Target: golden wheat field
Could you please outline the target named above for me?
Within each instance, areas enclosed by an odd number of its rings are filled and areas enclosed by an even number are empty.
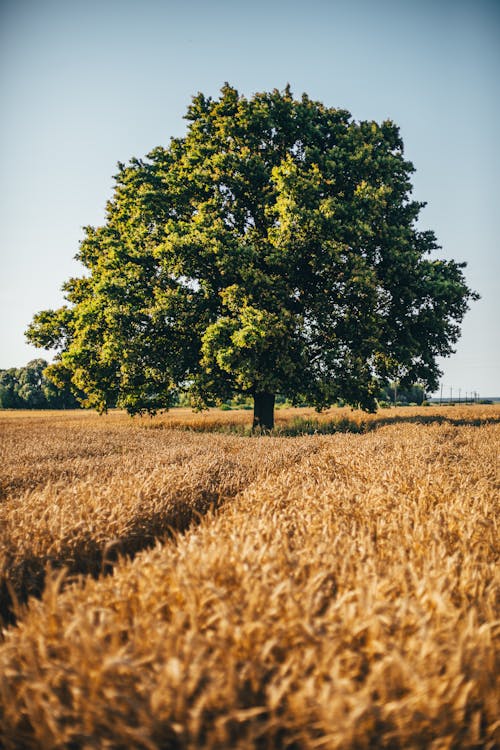
[[[500,672],[499,474],[500,406],[469,406],[387,409],[373,416],[336,408],[318,417],[312,410],[278,410],[276,435],[247,436],[250,412],[211,412],[201,415],[179,410],[153,418],[132,419],[118,412],[100,418],[88,412],[0,412],[0,745],[1,749],[271,750],[500,748],[499,676]]]

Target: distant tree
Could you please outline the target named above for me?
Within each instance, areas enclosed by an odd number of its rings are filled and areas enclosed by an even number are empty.
[[[411,199],[412,164],[404,159],[399,129],[391,122],[355,122],[346,110],[329,108],[305,95],[297,102],[288,90],[257,94],[248,100],[226,83],[218,100],[197,94],[187,111],[187,136],[153,150],[145,159],[119,165],[113,199],[108,203],[106,223],[97,229],[88,226],[78,254],[87,274],[64,284],[68,305],[36,315],[26,334],[33,344],[58,350],[58,362],[50,368],[50,378],[67,378],[86,395],[85,403],[102,411],[115,403],[132,413],[168,408],[183,390],[194,407],[204,407],[243,394],[254,398],[254,425],[272,429],[276,392],[296,403],[305,400],[321,409],[341,399],[373,411],[380,382],[397,377],[403,387],[419,380],[430,390],[436,388],[440,372],[435,357],[451,354],[469,301],[477,296],[466,286],[461,264],[430,257],[438,247],[433,232],[416,230],[416,221],[423,204]]]
[[[26,367],[17,369],[17,393],[19,398],[23,405],[29,408],[47,408],[47,399],[44,390],[44,384],[43,371],[47,366],[47,362],[42,359],[36,359],[28,363]]]
[[[0,370],[0,408],[17,408],[21,405],[21,401],[18,395],[18,388],[17,371],[14,367],[6,370]]]
[[[422,404],[425,398],[425,391],[423,385],[415,384],[402,388],[397,383],[393,382],[387,385],[382,387],[378,395],[378,399],[387,402],[394,401],[394,395],[396,394],[397,400],[399,403],[408,404],[413,403],[418,405]]]
[[[8,408],[15,409],[19,408],[40,409],[78,408],[80,403],[72,392],[68,382],[64,383],[59,387],[44,375],[49,364],[43,359],[35,359],[28,363],[25,367],[6,370],[0,370],[0,408]]]

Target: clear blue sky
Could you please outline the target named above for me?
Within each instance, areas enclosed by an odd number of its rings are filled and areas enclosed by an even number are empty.
[[[84,225],[103,223],[105,203],[111,196],[116,163],[141,155],[185,131],[183,116],[192,95],[199,91],[215,97],[226,80],[246,95],[290,84],[296,96],[304,92],[328,105],[347,108],[356,119],[392,119],[400,126],[407,156],[416,167],[414,196],[429,203],[421,215],[420,226],[434,230],[442,247],[440,256],[468,262],[466,273],[469,284],[483,295],[466,317],[456,355],[442,362],[445,394],[476,390],[483,395],[500,395],[500,147],[500,3],[496,0],[308,0],[189,0],[0,0],[0,305],[0,368],[19,366],[44,353],[25,343],[23,332],[35,312],[62,304],[61,283],[81,271],[74,258]]]

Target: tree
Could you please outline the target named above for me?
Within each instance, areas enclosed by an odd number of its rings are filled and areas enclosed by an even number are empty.
[[[380,390],[378,397],[381,400],[385,402],[390,402],[408,404],[415,403],[413,404],[421,405],[425,398],[425,391],[422,385],[418,384],[414,384],[400,389],[398,382],[394,381],[383,386]]]
[[[60,352],[50,376],[70,381],[85,393],[85,403],[102,411],[115,403],[133,414],[169,408],[181,390],[188,393],[193,406],[203,408],[242,393],[254,397],[254,424],[271,430],[276,391],[298,404],[305,399],[321,410],[339,399],[373,410],[381,383],[396,377],[403,386],[419,381],[432,391],[440,374],[435,357],[451,354],[469,301],[478,296],[467,287],[460,263],[431,258],[438,246],[433,233],[415,228],[422,204],[411,199],[412,164],[404,159],[399,129],[391,122],[355,122],[346,110],[329,108],[305,95],[295,101],[289,89],[244,97],[226,83],[215,101],[198,93],[187,110],[187,135],[153,150],[146,158],[119,165],[113,198],[108,204],[105,224],[98,228],[87,227],[77,256],[88,273],[65,284],[67,306],[37,314],[27,332],[28,341]]]
[[[0,408],[5,408],[9,409],[18,408],[21,404],[18,394],[18,389],[17,372],[16,368],[10,368],[6,370],[0,370]]]
[[[49,364],[43,359],[36,359],[29,362],[25,367],[0,370],[0,408],[20,409],[43,409],[76,408],[80,405],[66,382],[59,387],[45,376]]]
[[[17,393],[23,407],[37,409],[47,407],[47,400],[43,388],[44,384],[43,371],[47,366],[47,362],[42,359],[36,359],[29,362],[27,366],[17,370]]]

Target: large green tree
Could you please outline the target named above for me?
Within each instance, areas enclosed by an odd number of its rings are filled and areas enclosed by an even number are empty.
[[[411,199],[412,164],[404,158],[399,129],[391,122],[355,122],[346,110],[329,108],[305,95],[297,102],[288,88],[246,98],[226,83],[218,100],[197,95],[187,110],[187,135],[153,151],[145,158],[120,165],[104,226],[87,228],[77,256],[87,273],[66,283],[67,306],[37,314],[26,334],[31,342],[60,352],[50,375],[59,383],[70,381],[86,394],[86,404],[104,410],[115,403],[133,413],[169,408],[180,390],[187,391],[195,408],[213,404],[239,393],[254,396],[254,425],[272,428],[276,392],[298,403],[305,400],[323,409],[339,398],[372,410],[382,381],[397,378],[403,385],[419,381],[432,391],[440,374],[435,357],[450,354],[459,334],[459,325],[474,294],[466,285],[460,262],[435,260],[436,238],[432,232],[417,230],[416,221],[423,204]]]

